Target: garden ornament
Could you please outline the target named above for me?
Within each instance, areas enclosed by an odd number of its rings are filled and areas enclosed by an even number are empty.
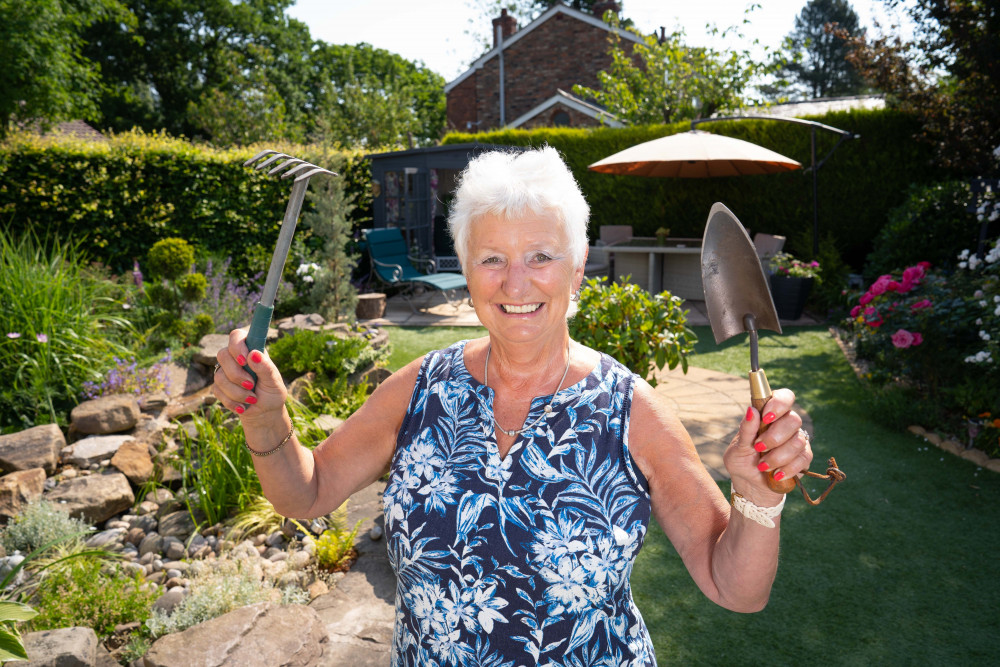
[[[263,350],[265,346],[274,306],[275,297],[310,178],[318,174],[336,175],[335,173],[305,161],[274,150],[264,150],[245,162],[244,166],[253,165],[253,169],[259,171],[277,163],[266,174],[270,176],[280,173],[282,179],[294,177],[291,192],[260,299],[255,306],[249,331],[246,340],[249,350]],[[247,369],[253,377],[256,385],[256,375]]]
[[[771,396],[771,391],[764,370],[760,368],[758,349],[758,331],[767,328],[780,334],[782,330],[758,254],[743,226],[731,211],[721,203],[715,203],[711,209],[704,233],[701,256],[703,285],[708,315],[716,343],[720,343],[743,332],[749,333],[751,369],[749,373],[752,406],[760,412]],[[806,471],[805,475],[830,481],[829,487],[818,497],[812,500],[799,477],[775,481],[772,472],[765,473],[769,488],[778,493],[787,493],[798,486],[807,502],[812,506],[821,503],[836,484],[847,478],[838,468],[835,459],[830,457],[826,476]],[[769,426],[762,423],[759,433],[763,433]]]

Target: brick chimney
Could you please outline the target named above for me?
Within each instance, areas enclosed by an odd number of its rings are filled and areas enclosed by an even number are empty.
[[[621,11],[617,2],[611,1],[601,1],[593,3],[593,12],[594,16],[600,19],[604,16],[605,12],[610,10],[617,14]]]
[[[512,16],[508,15],[507,9],[502,9],[500,17],[492,20],[494,43],[494,48],[498,46],[497,39],[497,26],[501,27],[503,40],[505,40],[516,32],[517,28],[517,24],[516,19]]]

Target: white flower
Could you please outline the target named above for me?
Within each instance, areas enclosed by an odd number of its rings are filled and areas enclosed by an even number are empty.
[[[989,333],[981,330],[979,333],[980,338],[985,341],[990,341],[991,337]]]
[[[964,261],[960,262],[959,262],[958,266],[962,269],[968,268],[968,263]]]
[[[958,256],[957,258],[961,260],[963,260],[968,259],[970,252],[968,249],[964,249]]]

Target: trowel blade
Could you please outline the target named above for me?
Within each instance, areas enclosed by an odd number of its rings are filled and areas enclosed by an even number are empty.
[[[782,331],[764,271],[756,250],[744,227],[730,210],[721,203],[715,203],[710,211],[703,238],[701,259],[703,285],[707,311],[716,343],[720,343],[733,336],[747,331],[744,321],[745,315],[752,315],[756,321],[756,328]]]

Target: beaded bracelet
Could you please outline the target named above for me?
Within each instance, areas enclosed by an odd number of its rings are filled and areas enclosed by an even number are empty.
[[[785,501],[784,495],[778,505],[771,507],[761,507],[751,502],[742,495],[734,490],[731,490],[730,501],[735,510],[742,514],[747,518],[767,528],[774,528],[775,526],[773,519],[781,514]]]
[[[290,439],[294,433],[294,426],[293,426],[283,440],[275,447],[269,450],[262,452],[256,451],[249,447],[249,445],[244,439],[244,445],[251,455],[258,457],[262,457],[270,455],[282,449]]]

